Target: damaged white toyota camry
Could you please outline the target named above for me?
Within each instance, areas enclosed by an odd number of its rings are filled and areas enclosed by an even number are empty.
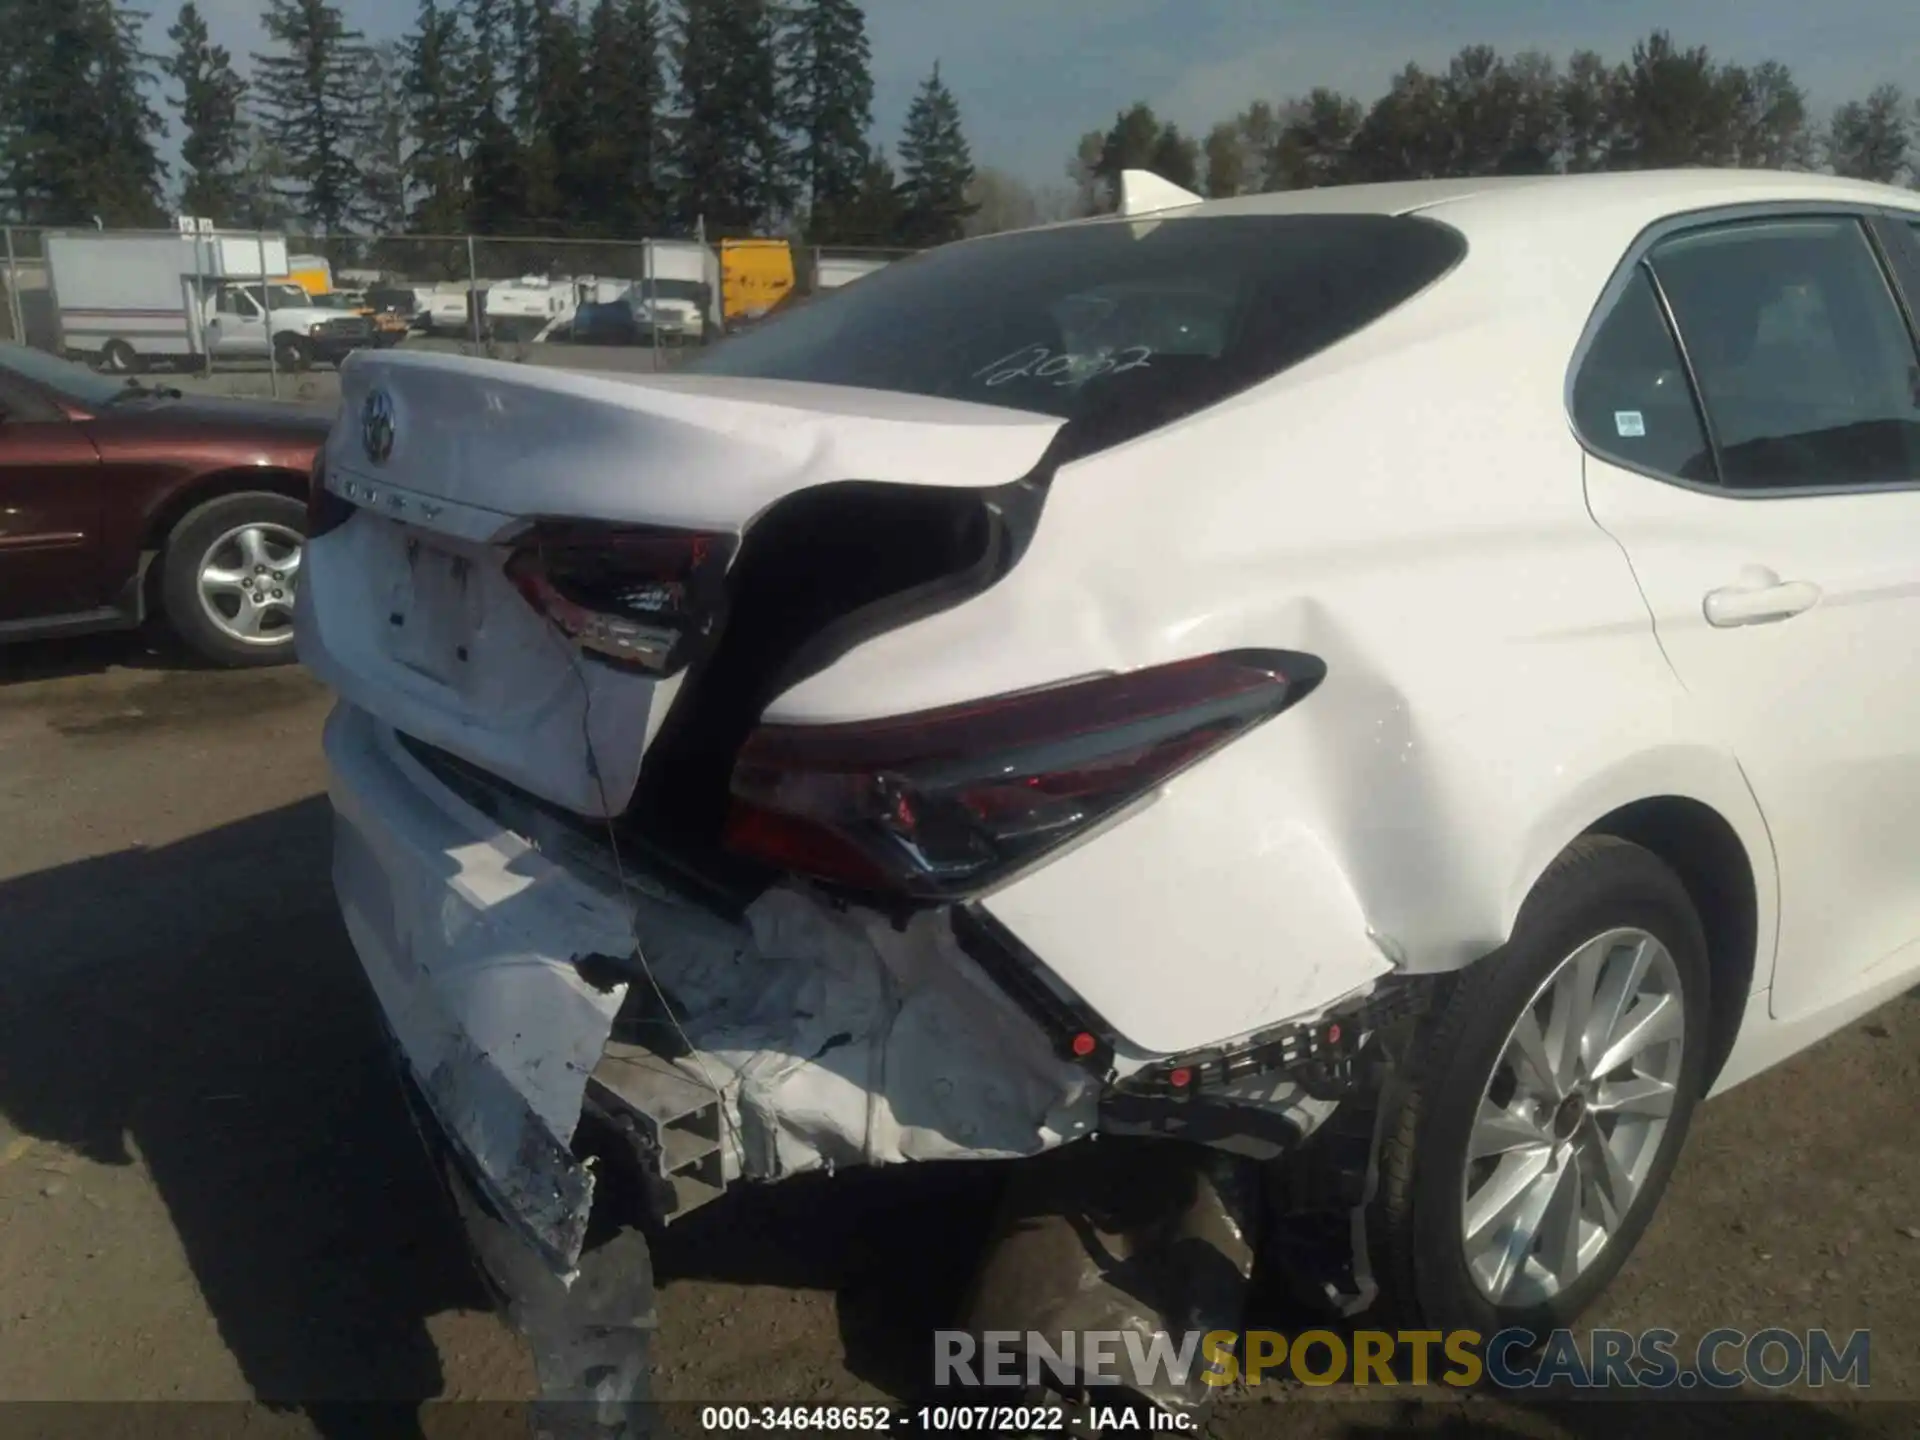
[[[889,268],[662,375],[598,376],[433,355],[360,353],[345,367],[343,411],[316,471],[297,642],[340,701],[327,729],[340,906],[479,1251],[535,1345],[550,1394],[638,1395],[652,1299],[644,1236],[736,1186],[844,1167],[967,1158],[1009,1161],[1009,1207],[964,1325],[1026,1331],[1227,1325],[1256,1252],[1271,1254],[1333,1304],[1483,1331],[1567,1321],[1607,1285],[1658,1205],[1697,1099],[1738,1083],[1912,984],[1920,967],[1920,672],[1905,660],[1920,625],[1920,195],[1808,175],[1696,172],[1361,187],[1205,202],[1135,174],[1122,216],[963,242]]]

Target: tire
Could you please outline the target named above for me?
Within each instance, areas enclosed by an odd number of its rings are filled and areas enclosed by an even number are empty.
[[[101,367],[110,373],[132,375],[143,373],[146,367],[144,359],[127,341],[116,339],[108,342],[101,351]]]
[[[304,543],[305,506],[283,495],[247,492],[215,498],[191,511],[173,528],[160,559],[162,611],[175,635],[200,658],[225,668],[284,664],[293,660],[292,601],[297,588],[298,549],[289,554],[288,541]],[[202,584],[209,566],[240,579],[225,585]],[[257,530],[262,544],[253,547],[251,564],[246,530]],[[214,611],[224,614],[231,599],[234,613],[230,624],[216,620]],[[243,637],[249,614],[259,633],[252,639]],[[263,593],[264,601],[254,602],[253,595]]]
[[[1547,870],[1525,903],[1507,945],[1458,976],[1419,1026],[1402,1072],[1384,1098],[1376,1196],[1368,1212],[1368,1246],[1385,1311],[1408,1328],[1475,1330],[1484,1337],[1515,1326],[1541,1337],[1574,1321],[1605,1289],[1630,1255],[1665,1191],[1703,1084],[1710,1026],[1709,968],[1703,927],[1684,887],[1665,863],[1638,845],[1594,835],[1576,842]],[[1680,1019],[1659,1029],[1679,1042],[1677,1063],[1669,1043],[1642,1051],[1673,1085],[1666,1121],[1629,1115],[1604,1117],[1569,1099],[1551,1108],[1549,1121],[1523,1098],[1536,1087],[1508,1040],[1526,1010],[1546,1017],[1543,1049],[1553,1052],[1560,992],[1542,989],[1551,976],[1600,976],[1592,1014],[1606,1013],[1607,983],[1643,955],[1663,992],[1679,994]],[[1585,1176],[1610,1173],[1591,1140],[1624,1145],[1639,1147],[1626,1169],[1641,1176],[1630,1200],[1607,1227],[1567,1229],[1567,1190],[1554,1191],[1540,1213],[1538,1249],[1519,1247],[1525,1217],[1488,1226],[1486,1236],[1507,1238],[1481,1255],[1483,1270],[1472,1269],[1464,1224],[1474,1183],[1474,1209],[1496,1214],[1487,1167],[1524,1167],[1573,1146],[1580,1165],[1546,1162],[1599,1217],[1607,1207],[1580,1190]],[[1512,1154],[1469,1161],[1483,1102],[1530,1112],[1525,1124],[1545,1130],[1547,1149],[1515,1145]],[[1627,1094],[1617,1069],[1591,1081],[1594,1097],[1610,1105]],[[1672,965],[1641,949],[1633,931],[1658,943]],[[1562,969],[1597,954],[1587,972]],[[1621,1014],[1642,1014],[1629,993]],[[1550,1253],[1569,1258],[1550,1268]]]
[[[290,373],[302,373],[310,369],[314,358],[311,344],[305,338],[288,333],[275,338],[274,345],[274,362],[280,370]]]

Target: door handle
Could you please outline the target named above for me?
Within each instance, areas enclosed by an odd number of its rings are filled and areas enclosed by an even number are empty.
[[[1710,591],[1704,598],[1703,613],[1710,626],[1728,628],[1786,620],[1809,610],[1821,600],[1822,592],[1818,586],[1806,581],[1783,581],[1771,571],[1757,568],[1744,571],[1739,584]]]

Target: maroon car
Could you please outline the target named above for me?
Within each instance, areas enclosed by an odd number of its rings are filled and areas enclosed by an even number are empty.
[[[332,412],[303,405],[182,396],[181,392],[107,377],[32,349],[0,344],[0,641],[136,627],[157,610],[180,638],[203,657],[230,666],[273,664],[293,659],[292,609],[302,553],[308,475]]]

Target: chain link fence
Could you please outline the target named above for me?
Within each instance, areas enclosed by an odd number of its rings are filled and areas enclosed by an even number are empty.
[[[692,237],[610,239],[451,235],[317,236],[297,233],[67,230],[0,226],[0,338],[129,376],[157,370],[220,393],[330,399],[329,370],[352,348],[400,345],[570,368],[643,372],[670,369],[689,353],[772,308],[852,282],[914,251],[810,246],[762,239],[709,241]]]

